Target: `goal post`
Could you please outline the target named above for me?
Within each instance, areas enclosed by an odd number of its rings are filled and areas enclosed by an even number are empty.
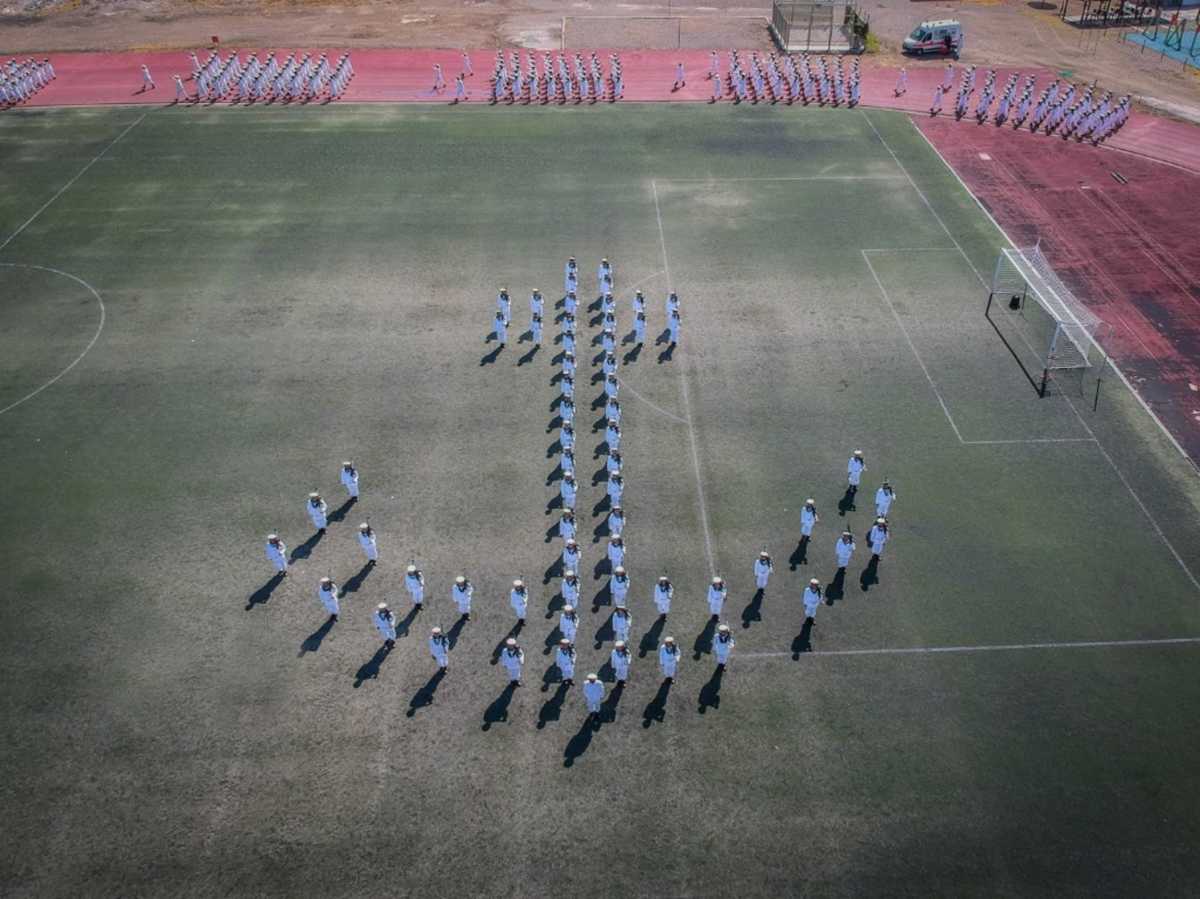
[[[1038,247],[1031,248],[1002,250],[994,268],[985,313],[1022,367],[1040,396],[1044,397],[1058,372],[1098,370],[1107,363],[1107,354],[1100,342],[1106,325],[1065,286]],[[1006,335],[996,324],[1002,320],[1008,323]],[[1031,368],[1026,368],[1023,359],[1032,357],[1035,361]],[[1009,341],[1010,336],[1023,345],[1016,349]]]

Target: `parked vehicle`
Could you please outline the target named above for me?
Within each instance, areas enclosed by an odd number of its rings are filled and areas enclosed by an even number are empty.
[[[919,56],[927,54],[949,55],[957,59],[962,51],[964,40],[963,28],[957,20],[922,21],[903,42],[903,49],[905,53]]]

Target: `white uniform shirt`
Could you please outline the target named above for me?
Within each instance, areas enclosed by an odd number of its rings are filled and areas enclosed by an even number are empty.
[[[623,653],[616,649],[612,649],[610,656],[610,661],[614,669],[619,680],[624,680],[628,679],[630,665],[632,659],[631,655],[627,650]]]
[[[658,611],[662,614],[666,614],[669,610],[673,594],[673,586],[669,585],[665,586],[657,583],[654,590],[654,600]]]
[[[386,640],[394,640],[396,636],[394,619],[391,615],[386,615],[381,611],[377,610],[374,616],[375,625],[382,637]]]
[[[875,496],[876,512],[877,517],[887,517],[891,506],[895,499],[895,495],[894,491],[886,491],[881,486],[877,491]]]
[[[708,591],[708,601],[710,614],[720,614],[727,594],[727,589],[723,586],[719,588],[715,585],[710,585]]]
[[[664,676],[674,678],[680,656],[680,654],[677,646],[674,651],[669,650],[668,645],[664,644],[659,647],[659,660]]]
[[[519,679],[524,659],[524,653],[519,647],[514,651],[506,647],[501,654],[501,659],[510,676],[514,680]]]
[[[610,590],[615,604],[619,607],[624,606],[629,589],[629,579],[627,575],[623,577],[613,577],[610,584]]]
[[[452,598],[459,608],[461,612],[469,612],[471,600],[473,593],[473,586],[469,583],[460,588],[456,583],[452,588]]]
[[[322,499],[315,504],[310,500],[306,504],[306,508],[309,516],[313,523],[318,529],[325,528],[327,524],[326,517],[327,509],[327,505]]]
[[[343,467],[340,478],[343,485],[351,496],[358,496],[358,487],[359,477],[356,469],[348,471]]]
[[[574,674],[574,669],[576,658],[576,653],[571,650],[566,650],[559,646],[556,655],[556,663],[559,668],[564,679],[572,679]]]
[[[724,640],[718,635],[713,642],[713,649],[719,664],[726,664],[732,649],[736,644],[731,634],[727,634]]]
[[[559,629],[562,636],[572,642],[575,642],[578,626],[578,616],[569,617],[564,613],[560,613],[559,622]]]
[[[587,703],[588,710],[592,712],[599,712],[604,696],[605,690],[604,685],[600,680],[588,681],[584,684],[583,689],[584,696]]]
[[[838,565],[841,568],[848,566],[853,553],[856,548],[856,543],[852,540],[847,544],[843,539],[839,538],[835,545],[835,552],[837,557]]]
[[[317,594],[320,601],[329,613],[335,615],[339,613],[339,608],[336,584],[332,584],[328,590],[322,585],[318,586]]]
[[[580,587],[577,575],[573,581],[564,578],[562,583],[561,590],[565,604],[575,605],[578,599]]]
[[[886,543],[890,538],[888,531],[877,524],[872,527],[869,535],[871,547],[873,554],[881,556],[884,547]]]
[[[847,468],[849,485],[858,486],[862,473],[865,468],[865,462],[857,457],[850,457]]]

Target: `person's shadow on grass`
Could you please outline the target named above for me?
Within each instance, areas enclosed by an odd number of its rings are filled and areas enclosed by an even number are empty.
[[[342,505],[329,514],[327,520],[330,522],[339,522],[344,521],[348,512],[357,502],[357,497],[350,497],[344,501]]]
[[[559,682],[554,694],[545,701],[539,711],[538,721],[536,726],[539,730],[543,729],[550,723],[560,721],[563,703],[569,691],[569,687],[565,683]]]
[[[446,675],[445,669],[439,668],[421,688],[411,698],[406,716],[411,718],[415,716],[418,710],[433,704],[438,687]]]
[[[353,687],[357,689],[368,680],[377,678],[382,664],[387,657],[390,651],[384,643],[369,660],[360,667],[356,673]]]
[[[792,655],[793,660],[799,660],[802,653],[812,652],[811,635],[814,622],[810,620],[806,619],[798,635],[793,639],[791,647]]]
[[[700,660],[703,654],[711,653],[712,647],[712,643],[717,623],[711,616],[706,623],[704,628],[696,638],[693,647],[693,659]]]
[[[322,530],[317,530],[303,543],[294,548],[289,559],[293,562],[310,557],[313,551],[323,538],[326,533]]]
[[[366,578],[375,567],[368,560],[360,569],[343,584],[340,596],[345,596],[355,592],[360,589]]]
[[[643,712],[642,728],[650,728],[654,722],[661,723],[665,722],[666,706],[671,688],[671,681],[664,679],[660,685],[654,698],[648,703]]]
[[[807,564],[807,551],[810,538],[807,536],[802,536],[789,559],[790,570],[795,571],[801,565]]]
[[[766,592],[762,589],[757,589],[749,603],[744,609],[742,613],[742,625],[743,629],[749,629],[753,622],[762,620],[761,610],[763,598]]]
[[[495,349],[481,358],[479,365],[482,367],[493,364],[496,362],[500,354],[504,348],[504,344],[499,344]]]
[[[845,569],[839,568],[832,579],[827,586],[824,594],[827,605],[832,606],[844,597]]]
[[[708,682],[702,688],[699,695],[699,702],[698,713],[702,715],[706,713],[709,708],[718,709],[720,702],[720,692],[723,675],[722,668],[716,667]]]
[[[879,560],[879,556],[873,556],[860,576],[860,587],[863,592],[869,591],[870,587],[879,583],[878,572]]]
[[[324,623],[301,643],[298,655],[298,657],[302,657],[308,653],[318,651],[324,639],[330,632],[335,622],[333,617],[327,617]]]
[[[486,709],[483,716],[482,731],[489,731],[494,724],[507,722],[509,709],[511,701],[517,687],[515,683],[509,682],[500,694]]]
[[[642,637],[639,645],[638,658],[645,658],[649,653],[656,652],[658,648],[661,634],[664,628],[666,619],[660,615],[655,620],[651,627]]]
[[[248,597],[245,610],[249,611],[259,604],[265,604],[270,598],[275,589],[285,580],[284,574],[280,571],[267,581],[257,590]]]

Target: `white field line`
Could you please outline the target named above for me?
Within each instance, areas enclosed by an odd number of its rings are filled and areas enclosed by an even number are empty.
[[[53,377],[34,390],[12,403],[0,409],[0,416],[33,398],[58,381],[68,373],[85,357],[95,344],[104,328],[106,320],[106,308],[100,295],[94,287],[76,275],[50,267],[37,265],[0,262],[0,266],[33,269],[54,273],[75,281],[89,291],[97,301],[99,309],[99,321],[95,332],[87,344],[74,360]]]
[[[622,381],[622,389],[664,416],[675,421],[686,425],[690,425],[689,419],[680,416],[670,411],[659,406],[655,403],[642,395],[629,385],[627,381]]]
[[[75,183],[97,162],[107,154],[110,149],[134,128],[143,121],[148,113],[144,113],[128,126],[107,145],[73,177],[64,185],[14,232],[0,244],[0,251],[5,248],[31,224],[68,189]]]
[[[821,175],[797,176],[730,177],[715,176],[706,178],[660,178],[655,180],[662,180],[666,183],[715,183],[738,182],[785,182],[832,181],[836,182],[847,181],[902,181],[906,180],[904,175],[882,174],[880,175]]]
[[[1106,363],[1116,374],[1123,384],[1154,422],[1162,433],[1181,456],[1196,470],[1200,470],[1200,466],[1196,461],[1191,459],[1187,452],[1129,381],[1123,372],[1106,352]],[[910,124],[942,162],[991,223],[1013,249],[1017,249],[1016,245],[987,209],[970,190],[962,179],[936,147],[929,140],[920,129],[913,125],[910,117]]]
[[[706,555],[711,575],[716,577],[716,565],[705,497],[705,487],[699,459],[697,442],[690,402],[686,373],[680,364],[679,369],[683,408],[688,430],[692,461],[697,485],[697,492],[701,522],[704,531]],[[665,240],[665,235],[656,183],[652,178],[651,183],[658,230],[668,290],[673,289]]]
[[[941,408],[954,433],[960,444],[965,442],[959,429],[953,418],[941,393],[924,362],[901,318],[898,314],[892,302],[867,253],[863,251],[861,255],[878,287],[880,292],[901,332],[909,346]]]
[[[1176,645],[1200,645],[1200,637],[1173,638],[1100,641],[1074,641],[1008,644],[993,644],[923,647],[878,648],[839,650],[822,650],[799,652],[800,657],[821,656],[919,655],[958,654],[1058,649],[1150,647]],[[788,651],[748,652],[736,655],[735,659],[748,660],[793,657],[796,653]]]
[[[1150,511],[1124,475],[1110,454],[1105,449],[1069,398],[1064,396],[1068,405],[1135,502],[1194,587],[1200,592],[1200,583],[1184,561]],[[908,178],[909,182],[931,212],[943,230],[955,245],[963,258],[985,288],[989,284],[972,262],[966,253],[903,166],[894,152],[864,111],[864,117],[882,144]],[[958,175],[927,138],[926,142],[966,192],[982,210],[982,205]],[[1187,461],[1191,461],[1184,450],[1144,402],[1138,397],[1143,406],[1163,432]],[[985,208],[984,211],[995,228],[1013,248],[1017,247]],[[1113,364],[1114,370],[1134,396],[1138,396],[1119,369]],[[909,124],[924,138],[909,117]],[[869,257],[863,254],[869,265]]]

